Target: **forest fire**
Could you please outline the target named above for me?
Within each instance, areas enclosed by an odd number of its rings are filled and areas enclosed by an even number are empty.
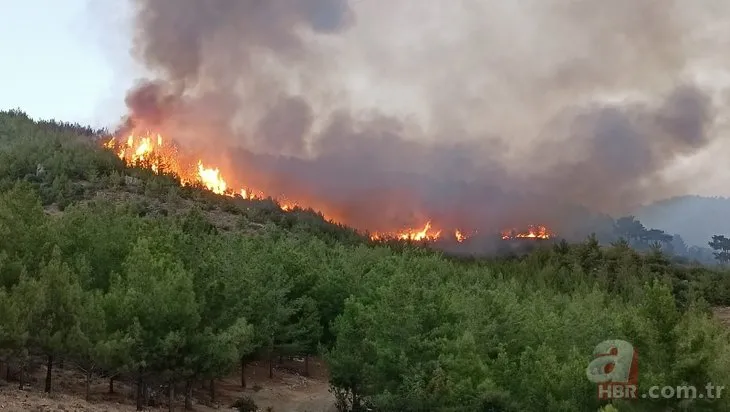
[[[233,191],[218,167],[206,167],[201,158],[194,162],[184,162],[176,146],[166,142],[161,135],[147,133],[143,135],[130,134],[125,140],[114,138],[104,143],[104,147],[115,152],[126,164],[148,168],[156,173],[167,173],[178,177],[183,185],[199,184],[214,193],[234,197],[239,196],[244,199],[263,199],[268,196],[262,191],[249,188],[242,188],[237,191]],[[439,239],[441,231],[432,231],[430,220],[422,229],[408,229],[395,233],[374,235],[373,239],[392,237],[403,240],[425,240],[429,241]],[[299,203],[277,199],[282,210],[289,211],[299,207]]]
[[[129,165],[134,165],[148,168],[157,173],[167,173],[177,176],[183,185],[200,184],[212,192],[221,195],[226,195],[231,197],[240,196],[245,199],[256,199],[266,197],[262,192],[242,188],[237,193],[230,189],[228,184],[217,167],[207,167],[200,158],[195,162],[186,163],[182,161],[176,146],[172,144],[166,144],[161,135],[157,134],[154,138],[150,134],[138,136],[132,134],[127,137],[126,141],[120,143],[117,139],[113,138],[104,144],[106,148],[115,151],[118,157],[123,160]]]
[[[544,226],[540,225],[536,225],[534,226],[530,226],[527,231],[521,232],[514,229],[502,231],[501,235],[503,240],[516,239],[549,239],[555,236]]]
[[[222,174],[218,167],[206,165],[201,159],[185,161],[183,156],[179,152],[176,145],[166,142],[161,135],[147,133],[143,135],[130,134],[124,141],[113,138],[104,144],[104,147],[115,152],[119,158],[129,165],[147,168],[156,173],[164,173],[173,175],[180,179],[182,185],[189,185],[198,184],[216,194],[247,199],[263,199],[268,197],[263,191],[244,188],[233,190]],[[435,241],[441,239],[442,231],[434,229],[432,221],[428,220],[422,227],[405,229],[386,232],[376,232],[370,236],[372,240],[393,239],[416,241]],[[547,239],[553,236],[545,226],[531,226],[527,232],[518,232],[514,230],[501,231],[502,239],[524,238],[529,239]],[[283,211],[290,211],[301,206],[296,202],[280,199],[276,199]],[[457,229],[452,231],[452,239],[461,244],[470,237],[464,231]]]
[[[227,191],[227,185],[224,179],[220,175],[219,169],[207,168],[204,167],[200,160],[198,163],[198,176],[200,180],[208,189],[217,194],[225,194]]]
[[[411,229],[407,229],[395,234],[387,234],[377,233],[371,235],[371,239],[376,240],[388,238],[395,238],[401,240],[405,240],[420,241],[424,240],[429,241],[433,241],[439,239],[441,235],[441,231],[433,231],[431,221],[428,221],[421,230]]]

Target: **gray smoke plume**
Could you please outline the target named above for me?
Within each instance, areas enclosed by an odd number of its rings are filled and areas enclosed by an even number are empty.
[[[723,66],[719,59],[730,38],[722,23],[730,10],[729,2],[686,0],[526,0],[518,2],[479,0],[418,2],[374,0],[135,0],[136,32],[134,55],[159,77],[141,83],[127,96],[131,123],[157,129],[209,157],[224,154],[227,160],[222,170],[235,181],[318,208],[333,217],[362,229],[381,230],[422,223],[429,217],[439,226],[485,230],[542,221],[569,231],[578,204],[598,212],[620,213],[634,205],[685,190],[661,174],[677,159],[705,149],[714,137],[719,101],[712,86],[698,81],[695,73],[705,65]]]

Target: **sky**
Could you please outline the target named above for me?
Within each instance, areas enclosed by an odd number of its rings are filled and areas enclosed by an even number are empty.
[[[124,112],[123,95],[134,80],[136,70],[131,58],[123,58],[128,54],[115,51],[129,49],[128,3],[124,1],[84,0],[0,0],[0,16],[4,16],[0,29],[0,45],[4,58],[0,68],[0,110],[19,108],[34,118],[56,119],[102,127],[114,126]],[[100,30],[111,25],[112,30]]]
[[[0,0],[0,16],[4,16],[0,29],[0,49],[4,57],[0,70],[0,110],[19,108],[34,118],[55,119],[102,127],[114,128],[125,113],[124,96],[136,80],[144,76],[144,70],[134,62],[129,51],[131,46],[131,13],[129,2],[121,0]],[[694,194],[730,196],[730,168],[718,166],[718,161],[730,152],[730,139],[720,139],[716,145],[690,159],[685,159],[667,172],[693,180]]]

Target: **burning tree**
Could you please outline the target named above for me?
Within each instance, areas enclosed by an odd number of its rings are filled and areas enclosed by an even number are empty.
[[[516,229],[503,230],[501,233],[501,237],[503,240],[516,239],[549,239],[554,238],[554,234],[544,225],[530,225],[527,230],[523,231],[519,231]]]

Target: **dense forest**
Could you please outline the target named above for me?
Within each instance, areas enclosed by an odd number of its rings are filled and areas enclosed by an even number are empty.
[[[330,370],[332,388],[340,411],[593,411],[607,406],[585,374],[595,345],[610,338],[630,341],[640,352],[639,388],[657,385],[730,385],[730,345],[726,330],[712,318],[710,307],[730,304],[730,274],[721,268],[674,262],[661,248],[662,237],[645,249],[631,247],[631,243],[650,239],[625,239],[604,246],[593,236],[578,244],[547,242],[521,257],[459,259],[421,245],[401,242],[373,242],[353,230],[328,222],[312,210],[282,211],[274,201],[234,199],[179,185],[174,176],[128,167],[94,140],[104,132],[57,122],[37,122],[18,111],[0,113],[0,361],[19,373],[12,377],[22,387],[24,371],[39,362],[47,366],[46,391],[54,391],[51,370],[62,361],[92,376],[136,384],[140,409],[148,388],[162,386],[189,394],[192,386],[206,380],[214,397],[216,379],[241,370],[252,360],[269,360],[279,356],[323,356]],[[616,401],[612,407],[620,411],[729,410],[730,400],[722,399]],[[635,219],[628,218],[618,223],[631,227]]]

